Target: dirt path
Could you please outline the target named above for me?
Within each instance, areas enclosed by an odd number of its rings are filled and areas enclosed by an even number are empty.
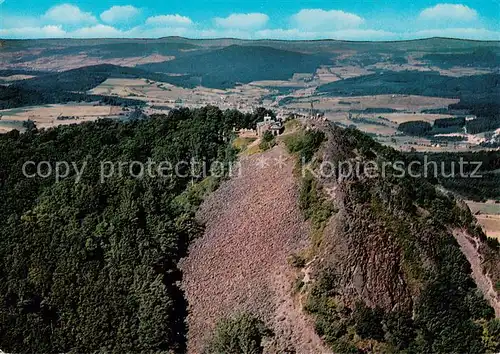
[[[477,240],[471,239],[465,231],[460,229],[455,229],[453,234],[459,244],[463,254],[464,254],[471,265],[472,271],[472,277],[488,302],[495,312],[496,317],[500,317],[500,298],[494,289],[493,284],[489,276],[483,273],[483,268],[481,264],[483,259],[481,254],[477,250],[478,245]]]
[[[206,234],[192,245],[189,256],[180,263],[184,274],[183,285],[189,304],[188,322],[189,326],[188,353],[201,352],[218,319],[246,310],[263,319],[275,333],[275,339],[265,345],[267,352],[283,352],[291,348],[298,353],[328,353],[320,339],[315,333],[312,324],[292,298],[291,289],[295,274],[286,260],[290,254],[307,246],[309,230],[297,206],[297,187],[293,172],[294,162],[280,146],[263,153],[241,158],[241,175],[226,182],[204,202],[199,213],[200,220],[206,224]]]

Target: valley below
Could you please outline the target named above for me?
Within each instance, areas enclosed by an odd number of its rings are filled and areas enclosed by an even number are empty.
[[[500,343],[500,42],[435,38],[400,42],[298,41],[219,39],[208,40],[168,37],[156,39],[0,40],[0,323],[0,351],[18,353],[205,353],[209,354],[312,353],[499,353]],[[62,161],[85,172],[66,170],[62,178],[51,178]],[[118,166],[117,171],[103,171],[103,166]]]

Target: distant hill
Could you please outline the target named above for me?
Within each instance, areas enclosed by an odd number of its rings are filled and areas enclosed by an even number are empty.
[[[432,64],[445,69],[456,66],[467,67],[479,67],[494,68],[500,66],[500,48],[496,47],[485,47],[483,48],[477,48],[472,51],[464,53],[455,53],[451,54],[443,53],[428,54],[423,56],[423,59]]]
[[[428,66],[438,66],[443,68],[454,66],[495,68],[500,52],[500,41],[471,41],[441,38],[394,42],[360,42],[329,40],[291,41],[270,40],[204,39],[195,40],[179,37],[169,37],[157,39],[95,39],[1,40],[0,62],[6,64],[2,71],[6,74],[19,73],[30,73],[29,68],[41,70],[32,73],[38,77],[11,83],[13,87],[21,93],[45,92],[41,97],[51,97],[48,103],[56,103],[58,95],[68,97],[68,92],[84,92],[95,87],[109,78],[141,78],[169,83],[177,86],[190,88],[200,85],[207,87],[223,89],[233,87],[238,84],[261,80],[288,80],[296,73],[313,73],[322,65],[367,67],[376,64],[407,64],[408,57],[415,54],[422,55]],[[446,77],[433,72],[393,72],[370,68],[379,71],[375,74],[342,80],[319,87],[318,93],[340,96],[386,94],[410,94],[461,98],[461,103],[473,112],[496,112],[499,94],[498,74],[463,77]],[[140,58],[132,64],[145,63],[136,67],[123,67],[115,64],[120,62],[120,58]],[[157,57],[141,60],[154,54],[175,57],[173,60],[156,63]],[[22,98],[9,102],[18,104],[31,101]],[[82,61],[75,60],[74,55],[82,55]],[[10,95],[14,89],[1,89]],[[108,62],[113,64],[89,65],[96,63]],[[60,72],[54,70],[64,70],[70,68],[77,68]],[[476,107],[479,101],[484,106]],[[53,71],[45,74],[43,70]]]
[[[47,40],[4,40],[2,50],[11,51],[24,50],[34,48],[38,48],[37,53],[32,55],[31,58],[36,58],[57,55],[76,55],[81,53],[102,58],[118,58],[144,56],[155,54],[166,55],[179,55],[186,51],[200,48],[194,44],[154,40],[114,39],[49,39]]]
[[[261,80],[288,80],[294,73],[313,72],[322,64],[331,64],[329,57],[325,55],[313,55],[261,46],[245,46],[231,45],[224,48],[201,54],[165,62],[141,65],[140,67],[154,72],[160,72],[195,75],[201,77],[201,84],[208,87],[219,88],[233,87],[237,83],[246,83]]]
[[[94,88],[109,78],[140,78],[170,83],[175,85],[190,86],[194,86],[189,84],[189,77],[177,76],[171,76],[164,74],[151,72],[137,68],[125,67],[108,64],[102,64],[100,65],[90,66],[66,71],[59,73],[53,73],[21,81],[13,85],[27,89],[42,90],[75,91],[83,92]]]
[[[204,39],[191,39],[173,36],[154,39],[50,39],[24,40],[2,40],[2,51],[13,51],[34,48],[46,48],[59,49],[67,47],[100,47],[105,51],[121,50],[129,45],[138,46],[155,47],[165,53],[169,50],[219,48],[235,45],[244,46],[264,46],[279,49],[305,52],[310,53],[327,52],[332,53],[340,50],[373,51],[385,52],[394,50],[448,53],[463,50],[469,50],[481,47],[500,47],[500,41],[479,41],[436,37],[425,39],[398,41],[355,41],[333,40],[300,40],[296,41],[278,40],[247,40],[232,38]]]
[[[167,37],[156,39],[63,39],[19,40],[0,40],[1,45],[0,60],[7,69],[23,69],[34,68],[38,70],[59,71],[102,63],[134,65],[139,64],[144,69],[156,72],[186,73],[197,75],[200,82],[206,86],[219,88],[232,87],[238,82],[246,82],[263,79],[277,80],[290,78],[294,72],[314,72],[319,65],[327,64],[340,66],[349,65],[364,66],[376,64],[406,64],[409,55],[423,56],[428,65],[435,65],[443,68],[452,65],[471,67],[494,67],[500,52],[500,41],[475,41],[441,38],[434,38],[418,40],[383,42],[364,42],[329,40],[288,41],[282,40],[246,40],[230,38],[212,39],[190,39],[179,37]],[[158,55],[176,58],[172,61],[158,63]],[[471,59],[479,60],[477,65],[471,63]]]
[[[68,47],[63,49],[49,49],[41,53],[43,55],[57,55],[66,54],[85,53],[86,55],[99,57],[104,59],[109,58],[124,58],[131,57],[146,56],[155,54],[169,56],[178,56],[182,55],[184,51],[196,49],[198,47],[194,45],[186,43],[160,43],[140,42],[138,43],[118,43],[91,45],[77,46]]]
[[[498,101],[500,94],[500,74],[489,74],[457,77],[443,76],[436,72],[429,72],[409,71],[395,72],[389,71],[337,81],[320,86],[317,90],[320,94],[335,96],[365,96],[370,95],[393,94],[419,95],[437,97],[458,98],[461,102],[449,106],[449,110],[465,110],[475,115],[495,120],[486,126],[495,125],[500,113],[500,105]]]
[[[456,77],[443,76],[436,72],[429,72],[409,71],[395,72],[389,71],[347,79],[326,84],[318,88],[319,92],[334,96],[355,96],[389,94],[407,94],[456,98],[475,98],[484,101],[497,101],[500,94],[500,74],[494,74],[480,75]]]

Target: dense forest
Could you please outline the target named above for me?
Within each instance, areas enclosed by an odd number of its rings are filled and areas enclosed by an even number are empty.
[[[108,64],[99,64],[101,65],[90,66],[54,73],[47,74],[15,83],[14,86],[20,87],[25,89],[40,90],[73,91],[84,92],[96,87],[109,78],[139,78],[146,79],[174,84],[185,84],[186,80],[181,76],[171,76],[164,74],[151,72],[136,68],[119,66]]]
[[[499,128],[500,128],[500,115],[488,116],[477,117],[472,120],[465,121],[465,117],[458,117],[438,119],[432,124],[424,121],[410,121],[401,123],[398,127],[398,130],[408,135],[415,136],[433,137],[436,134],[457,133],[480,134],[478,133],[491,132]]]
[[[429,181],[435,184],[440,183],[443,187],[464,198],[479,201],[490,199],[500,200],[500,163],[500,151],[478,151],[476,152],[458,152],[424,153],[411,152],[406,154],[410,160],[417,160],[421,162],[420,166],[426,170]],[[432,140],[439,141],[459,141],[464,138],[458,136],[444,137],[434,137],[434,134],[443,133],[462,133],[466,129],[467,133],[475,134],[495,129],[500,126],[500,120],[492,118],[480,118],[466,122],[463,117],[437,119],[433,125],[423,121],[412,121],[403,123],[398,126],[398,130],[408,135],[427,137]],[[474,172],[476,164],[480,165],[476,173],[481,178],[470,178],[466,176],[460,176],[460,160],[468,163],[463,165],[463,172],[467,175]]]
[[[434,127],[441,128],[455,127],[456,126],[463,127],[465,124],[465,117],[454,117],[452,118],[446,118],[436,119],[434,122]]]
[[[8,86],[0,86],[0,109],[5,109],[36,105],[75,102],[89,102],[98,101],[104,104],[131,106],[144,106],[144,101],[112,96],[92,95],[85,92],[91,89],[95,88],[109,78],[140,78],[168,83],[185,87],[194,87],[197,83],[196,79],[189,76],[171,76],[164,74],[150,72],[136,68],[124,67],[108,64],[103,64],[54,73],[40,73],[34,78],[18,81]]]
[[[329,63],[328,56],[307,54],[261,46],[244,46],[232,45],[225,48],[161,63],[145,64],[140,67],[153,72],[162,72],[184,74],[201,77],[201,85],[206,87],[223,89],[233,87],[238,83],[246,83],[261,80],[289,80],[295,73],[314,72],[320,65]]]
[[[496,98],[499,96],[494,96],[488,97],[489,96],[477,99],[477,97],[472,97],[463,99],[458,103],[449,105],[448,112],[443,113],[452,113],[455,111],[461,111],[465,110],[470,112],[472,114],[479,116],[488,117],[492,117],[500,115],[500,104]]]
[[[440,53],[426,54],[421,58],[430,64],[436,66],[447,69],[451,68],[455,66],[460,67],[478,67],[497,68],[500,61],[499,50],[495,47],[485,47],[481,48],[476,48],[470,52],[462,53]]]
[[[130,107],[140,107],[145,105],[144,101],[113,96],[96,95],[92,95],[84,93],[76,93],[67,91],[51,90],[38,90],[28,89],[21,87],[12,85],[10,86],[0,86],[0,109],[8,109],[29,106],[74,102],[98,102],[102,104]]]
[[[135,42],[109,43],[81,43],[74,45],[65,46],[58,45],[50,46],[39,51],[38,53],[29,55],[23,58],[23,60],[34,60],[48,56],[69,55],[77,55],[84,53],[88,56],[95,57],[100,59],[119,58],[124,58],[153,55],[176,56],[186,55],[191,50],[202,49],[194,44],[184,43],[160,43],[152,41],[137,41]]]
[[[498,84],[500,76],[497,74],[491,74],[457,77],[443,76],[436,72],[403,71],[399,72],[384,71],[375,74],[356,77],[330,83],[324,85],[319,88],[319,92],[337,96],[350,96],[367,95],[390,94],[409,94],[444,97],[458,98],[487,96],[492,98],[497,97],[500,92],[500,88]]]
[[[408,122],[404,122],[400,124],[399,123],[398,130],[408,135],[420,136],[424,136],[429,135],[432,130],[432,126],[429,122],[423,121],[410,121]]]
[[[315,282],[306,291],[305,308],[315,319],[316,330],[335,352],[344,353],[372,352],[377,353],[493,353],[500,351],[500,323],[472,281],[470,265],[450,232],[450,228],[464,228],[478,238],[487,255],[484,262],[498,265],[500,257],[500,245],[492,239],[488,239],[476,224],[469,210],[461,205],[453,196],[439,191],[425,179],[406,176],[398,178],[389,170],[387,175],[367,179],[362,176],[352,176],[337,188],[343,191],[340,203],[345,209],[335,217],[334,233],[323,223],[314,223],[314,215],[332,216],[332,209],[325,215],[326,198],[318,187],[319,179],[307,177],[302,182],[300,200],[305,216],[311,219],[316,228],[315,235],[322,263]],[[322,151],[337,165],[355,157],[357,161],[372,161],[376,159],[378,163],[404,161],[408,164],[418,157],[406,155],[376,142],[358,130],[350,128],[344,129],[333,126],[328,135],[329,141]],[[364,278],[361,282],[369,281],[368,277],[375,276],[374,287],[383,286],[384,278],[390,287],[384,292],[398,291],[388,307],[377,306],[373,299],[382,295],[369,287],[363,289],[358,298],[354,295],[350,267],[357,268]],[[498,162],[498,154],[481,156],[492,169]],[[384,249],[384,257],[374,257],[380,250]],[[391,259],[388,264],[381,259]],[[376,267],[388,266],[383,270]]]
[[[500,128],[500,115],[493,117],[480,117],[477,119],[467,122],[465,126],[468,133],[472,134],[476,134],[484,132],[493,131]]]
[[[452,152],[430,153],[405,153],[409,160],[417,160],[421,162],[422,173],[424,168],[426,169],[429,181],[434,184],[438,184],[464,198],[479,201],[490,199],[500,200],[500,173],[498,173],[500,166],[500,151],[478,151],[476,152]],[[463,165],[463,171],[466,176],[460,176],[460,172],[459,168],[460,160],[468,163]],[[474,172],[478,164],[479,167],[475,174],[482,178],[469,178],[467,175]],[[446,177],[454,173],[454,177]]]
[[[185,328],[186,305],[182,292],[177,285],[182,276],[176,266],[179,258],[185,255],[189,242],[200,234],[202,227],[194,221],[193,214],[204,195],[216,187],[218,178],[208,170],[206,179],[197,167],[181,165],[178,173],[139,175],[138,162],[148,166],[148,158],[154,162],[205,161],[208,167],[215,160],[222,162],[226,170],[235,157],[235,151],[229,143],[233,126],[251,124],[267,111],[262,109],[253,116],[233,111],[223,112],[213,106],[192,110],[184,109],[171,111],[168,116],[157,115],[150,118],[125,122],[105,120],[43,130],[33,127],[23,134],[14,131],[0,136],[0,300],[0,348],[8,352],[65,353],[69,352],[146,353],[182,352],[185,348]],[[53,169],[57,161],[73,162],[83,173],[79,176],[72,167],[66,177],[57,182],[53,175],[47,178],[23,176],[23,164],[27,161],[48,161]],[[123,173],[116,173],[101,181],[102,161],[121,162],[137,161],[135,166],[127,165]],[[46,164],[40,171],[47,174],[50,168]],[[26,172],[36,173],[32,165]]]

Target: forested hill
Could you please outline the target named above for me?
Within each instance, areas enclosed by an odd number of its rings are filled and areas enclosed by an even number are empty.
[[[46,74],[30,79],[20,81],[13,85],[25,89],[39,90],[72,91],[84,92],[97,86],[109,78],[139,78],[146,79],[174,84],[188,84],[187,78],[180,76],[171,76],[164,74],[151,72],[136,68],[119,66],[110,64],[101,64],[99,65],[89,66],[81,68],[69,70],[63,72]]]
[[[468,101],[478,100],[488,102],[497,102],[500,95],[500,74],[492,74],[456,77],[444,76],[436,72],[427,72],[409,71],[397,72],[387,71],[374,74],[347,79],[326,84],[318,88],[319,92],[335,96],[348,96],[390,94],[406,94],[441,97],[461,98]]]
[[[201,77],[201,84],[206,87],[223,88],[233,87],[237,83],[245,83],[262,80],[288,80],[296,73],[313,73],[321,65],[332,63],[327,54],[316,55],[307,54],[263,46],[245,46],[231,45],[224,48],[205,53],[190,56],[161,63],[146,64],[139,67],[151,71],[184,74],[188,74]]]
[[[333,82],[318,87],[317,91],[322,94],[334,96],[361,96],[387,94],[417,95],[437,97],[459,98],[461,102],[449,106],[449,110],[458,109],[464,109],[473,114],[483,117],[497,117],[500,113],[500,106],[498,98],[500,97],[500,74],[489,74],[457,77],[445,76],[435,72],[403,71],[399,72],[383,71],[377,73]]]
[[[186,305],[182,292],[176,285],[181,276],[176,265],[179,258],[185,255],[188,243],[201,232],[192,215],[204,194],[216,187],[217,179],[213,176],[200,183],[201,178],[179,177],[170,170],[159,176],[136,178],[138,165],[129,170],[131,164],[100,183],[101,162],[147,162],[148,157],[157,162],[167,161],[174,165],[179,161],[204,160],[208,164],[217,159],[226,169],[235,156],[228,139],[234,124],[245,124],[243,115],[234,111],[222,112],[213,106],[201,109],[172,111],[168,116],[155,116],[150,119],[126,122],[103,120],[39,131],[35,129],[22,134],[16,131],[0,136],[0,300],[0,348],[6,352],[25,353],[87,353],[91,352],[122,353],[152,353],[183,352],[185,345],[185,327]],[[77,164],[79,171],[86,164],[79,183],[73,167],[69,176],[56,183],[53,175],[47,178],[28,178],[22,174],[23,164],[28,161],[49,161],[54,169],[57,160]],[[191,176],[191,166],[179,166],[179,176]],[[27,173],[36,173],[31,165]]]
[[[118,97],[114,96],[94,95],[83,93],[77,93],[68,91],[52,90],[34,90],[12,85],[10,86],[0,86],[0,109],[6,109],[30,106],[74,102],[99,102],[103,104],[128,106],[137,107],[145,105],[144,101]]]
[[[209,106],[193,110],[183,109],[141,120],[122,122],[103,120],[42,130],[33,127],[22,134],[15,130],[0,136],[0,327],[0,348],[9,353],[185,353],[187,304],[179,284],[182,276],[177,266],[193,239],[203,234],[203,227],[193,218],[201,202],[226,176],[237,152],[231,144],[233,127],[249,128],[269,112],[262,108],[250,115]],[[312,163],[300,178],[298,190],[284,189],[298,198],[297,204],[310,224],[310,246],[304,254],[290,255],[292,264],[314,279],[294,284],[304,302],[304,308],[314,320],[317,333],[335,352],[478,353],[499,351],[500,323],[475,285],[470,266],[450,230],[466,231],[484,257],[480,271],[500,285],[500,252],[498,243],[486,238],[467,209],[423,179],[397,178],[391,168],[387,176],[372,178],[360,176],[315,178],[318,161],[328,161],[336,165],[357,161],[364,172],[367,161],[392,162],[399,160],[409,162],[403,154],[377,143],[360,131],[317,122],[324,130],[312,126],[284,136],[283,143],[291,153]],[[221,338],[233,346],[256,338],[244,336],[255,332],[250,323],[241,336],[236,326]],[[60,180],[49,173],[59,161],[69,163]],[[288,227],[280,228],[285,240],[290,236]],[[208,167],[216,160],[215,171],[202,166]],[[231,269],[225,273],[235,282]],[[232,255],[249,250],[244,246]],[[335,198],[324,192],[334,190]],[[39,171],[33,167],[44,161]]]
[[[142,101],[126,98],[87,94],[86,91],[96,87],[109,78],[140,78],[164,82],[185,87],[194,87],[197,81],[189,76],[171,76],[164,74],[150,72],[136,68],[125,67],[108,64],[91,66],[54,73],[38,73],[39,76],[29,79],[18,81],[9,86],[0,86],[0,109],[4,109],[35,105],[62,103],[74,101],[99,101],[105,104],[133,106],[141,106],[146,104]]]

